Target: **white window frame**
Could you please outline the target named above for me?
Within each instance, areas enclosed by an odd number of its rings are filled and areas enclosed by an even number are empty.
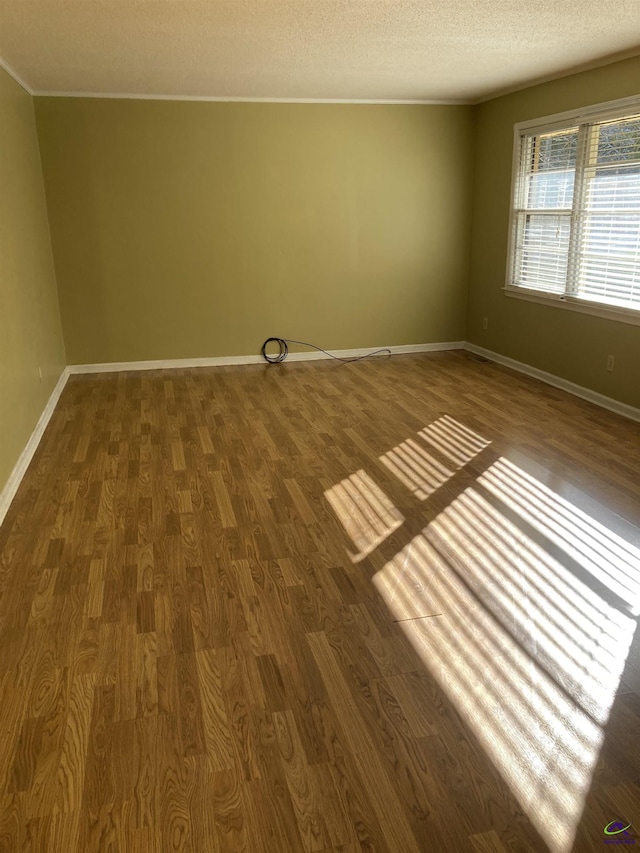
[[[520,167],[521,136],[532,132],[543,133],[598,120],[605,120],[609,118],[618,118],[640,112],[640,96],[630,97],[516,123],[514,127],[514,135],[509,220],[509,233],[507,257],[506,283],[503,291],[506,296],[548,305],[576,312],[589,314],[635,325],[640,325],[640,309],[610,305],[568,294],[551,294],[536,289],[512,285],[516,246],[515,234],[516,230],[516,193]]]

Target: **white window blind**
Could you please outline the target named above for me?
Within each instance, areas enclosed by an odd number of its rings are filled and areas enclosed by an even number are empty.
[[[519,130],[512,216],[512,237],[507,288],[533,290],[556,298],[585,301],[640,311],[640,107],[639,103],[631,115],[627,104],[624,115],[612,115],[609,109],[606,116],[585,121],[574,121]]]

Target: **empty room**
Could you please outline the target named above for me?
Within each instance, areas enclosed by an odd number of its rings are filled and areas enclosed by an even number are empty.
[[[569,853],[640,844],[640,10],[637,0],[599,6],[590,2],[471,0],[0,0],[0,852],[60,853],[418,853],[422,851]]]

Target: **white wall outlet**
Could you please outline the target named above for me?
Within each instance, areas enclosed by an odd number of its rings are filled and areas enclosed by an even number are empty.
[[[607,368],[606,366],[607,371],[611,372],[614,370],[615,356],[613,355],[608,355],[607,360]]]

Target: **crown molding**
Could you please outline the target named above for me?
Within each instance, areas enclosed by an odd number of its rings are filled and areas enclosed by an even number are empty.
[[[180,101],[234,103],[328,104],[399,105],[474,106],[539,85],[636,57],[640,57],[640,46],[571,67],[558,72],[524,81],[517,85],[496,90],[479,97],[472,97],[445,99],[430,99],[320,98],[291,98],[190,95],[104,92],[35,90],[0,55],[0,66],[31,96],[42,97],[105,99]]]
[[[0,67],[4,69],[28,94],[32,96],[35,94],[33,89],[29,85],[1,56],[0,59]]]
[[[370,105],[426,105],[459,106],[470,105],[471,101],[467,99],[438,100],[420,99],[360,99],[302,98],[248,97],[189,95],[132,93],[110,93],[75,91],[60,91],[36,90],[31,93],[37,97],[72,98],[126,100],[146,100],[231,103],[264,103],[287,104],[314,104],[351,105],[355,104]]]
[[[558,72],[528,80],[520,84],[495,91],[475,99],[470,99],[467,103],[477,105],[540,85],[562,79],[573,75],[602,67],[636,57],[640,58],[640,47],[635,47],[628,50],[609,55],[589,62],[580,64]]]

